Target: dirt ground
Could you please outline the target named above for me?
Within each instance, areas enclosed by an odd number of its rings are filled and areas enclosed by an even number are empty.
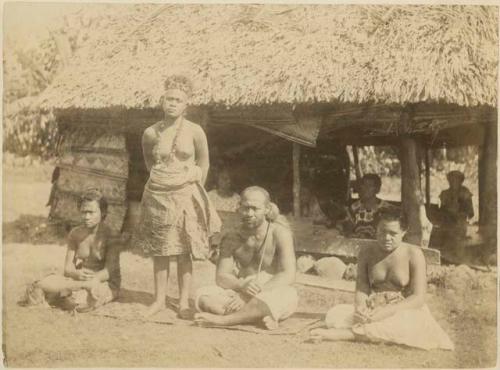
[[[466,284],[455,289],[433,288],[428,295],[428,304],[436,319],[455,343],[455,352],[417,350],[394,345],[359,343],[328,343],[310,344],[304,342],[305,336],[274,336],[235,331],[201,328],[189,325],[177,326],[121,320],[84,314],[73,315],[57,310],[38,307],[20,307],[18,303],[27,283],[53,270],[61,270],[65,252],[65,248],[60,239],[43,232],[43,225],[48,210],[44,206],[50,190],[50,171],[43,168],[27,169],[11,171],[4,168],[3,193],[3,348],[7,366],[16,367],[326,367],[417,368],[494,367],[497,360],[497,340],[496,273],[480,275],[484,283],[469,290]],[[147,299],[152,299],[152,262],[130,252],[123,252],[121,263],[124,289],[143,292]],[[324,312],[335,303],[352,300],[349,294],[299,286],[300,303],[299,311]],[[213,281],[214,267],[208,262],[195,263],[194,287]],[[172,282],[170,295],[176,296],[175,271],[171,271]],[[33,225],[38,225],[40,232],[33,233]]]

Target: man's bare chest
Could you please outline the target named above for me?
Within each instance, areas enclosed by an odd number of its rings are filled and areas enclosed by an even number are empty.
[[[251,267],[258,268],[259,264],[264,268],[269,267],[273,263],[275,252],[275,247],[271,237],[268,237],[264,240],[259,240],[255,238],[249,238],[244,241],[239,248],[235,250],[234,257],[238,264],[243,267]]]

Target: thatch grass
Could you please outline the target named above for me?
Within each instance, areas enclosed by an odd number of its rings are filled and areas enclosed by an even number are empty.
[[[276,5],[157,5],[109,5],[109,16],[73,61],[41,98],[43,106],[49,108],[101,108],[112,107],[143,108],[156,106],[162,91],[162,81],[166,75],[180,69],[187,71],[197,84],[193,104],[246,105],[288,103],[336,102],[402,104],[421,102],[450,103],[466,106],[486,105],[497,106],[498,32],[497,7],[478,6],[386,6]]]

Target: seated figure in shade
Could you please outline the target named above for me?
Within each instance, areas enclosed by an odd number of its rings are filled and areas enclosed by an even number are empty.
[[[232,220],[227,218],[233,213],[237,212],[240,202],[240,195],[232,191],[232,181],[229,169],[224,167],[217,172],[217,187],[207,193],[212,204],[223,221],[223,228],[228,226],[228,222]],[[220,252],[220,244],[221,232],[214,234],[210,239],[210,249],[209,260],[216,265]]]
[[[242,191],[239,213],[242,222],[238,230],[232,231],[223,236],[221,243],[221,252],[216,271],[216,286],[201,287],[196,294],[195,304],[198,312],[195,316],[195,321],[200,325],[233,325],[249,323],[262,323],[269,329],[277,328],[279,321],[284,320],[295,312],[298,302],[297,292],[292,286],[295,279],[296,263],[292,233],[284,216],[280,215],[277,206],[270,202],[269,194],[264,188],[253,186]],[[233,270],[236,263],[238,271]]]
[[[452,171],[447,174],[447,179],[449,184],[449,188],[441,192],[440,197],[441,227],[443,231],[443,239],[445,243],[455,244],[462,243],[466,237],[468,220],[474,218],[474,213],[472,199],[472,194],[467,187],[463,186],[464,176],[462,172],[458,171]]]
[[[360,181],[358,186],[359,200],[356,200],[347,210],[347,215],[345,219],[338,222],[337,226],[344,235],[355,238],[376,239],[376,215],[381,209],[396,208],[396,207],[376,196],[380,192],[381,186],[381,178],[375,174],[365,174]]]
[[[232,190],[232,184],[230,172],[227,168],[223,168],[218,172],[217,179],[217,187],[214,189],[208,192],[209,197],[213,205],[217,211],[236,212],[239,206],[240,196]]]
[[[377,234],[377,243],[372,247],[366,247],[360,250],[358,258],[357,275],[354,305],[342,304],[334,306],[326,315],[325,324],[326,328],[318,328],[311,331],[311,341],[328,340],[334,341],[341,340],[388,342],[424,349],[440,349],[453,350],[453,344],[448,336],[434,319],[425,303],[427,282],[426,277],[426,261],[421,248],[402,242],[407,225],[400,217],[399,212],[393,209],[387,209],[378,213]]]
[[[78,207],[82,220],[82,225],[74,228],[69,232],[67,249],[64,266],[64,275],[51,274],[40,280],[35,282],[28,287],[26,297],[26,304],[39,304],[44,302],[70,310],[75,309],[80,312],[88,311],[105,304],[117,298],[121,281],[119,260],[120,248],[120,241],[102,222],[106,216],[108,203],[99,189],[88,189],[80,199]]]
[[[447,179],[450,187],[440,193],[440,204],[438,216],[435,221],[437,227],[433,228],[430,242],[432,247],[440,249],[442,252],[450,252],[459,258],[465,257],[465,250],[467,234],[468,220],[474,217],[472,194],[469,189],[462,185],[464,181],[464,176],[462,172],[458,171],[452,171],[447,174]],[[446,253],[448,258],[451,256]]]

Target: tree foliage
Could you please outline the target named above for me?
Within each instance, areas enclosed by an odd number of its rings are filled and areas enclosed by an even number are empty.
[[[36,105],[36,97],[48,87],[54,79],[66,66],[72,54],[82,47],[95,30],[95,28],[105,17],[98,11],[101,7],[95,5],[93,11],[82,10],[66,15],[58,25],[52,25],[48,31],[30,42],[16,42],[7,31],[3,58],[4,76],[4,135],[3,140],[4,150],[22,156],[33,155],[38,157],[47,158],[55,155],[58,133],[54,115],[50,112],[43,111]]]

